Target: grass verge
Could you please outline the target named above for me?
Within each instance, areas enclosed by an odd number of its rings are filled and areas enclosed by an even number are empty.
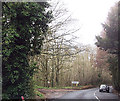
[[[43,94],[40,92],[36,90],[35,92],[37,96],[41,99],[44,99],[45,98],[44,94]]]
[[[43,87],[36,85],[35,84],[35,89],[69,89],[67,90],[71,89],[75,90],[73,89],[78,90],[87,89],[95,87],[96,86],[90,85],[81,86],[77,86],[71,87],[73,86],[63,87]]]

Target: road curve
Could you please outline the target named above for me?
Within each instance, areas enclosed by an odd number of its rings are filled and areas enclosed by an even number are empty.
[[[75,100],[80,101],[87,101],[85,100],[90,101],[120,101],[119,97],[116,95],[112,93],[100,92],[99,92],[98,88],[91,88],[93,89],[89,89],[83,90],[75,91],[68,93],[57,99],[51,100],[54,101],[77,101]]]

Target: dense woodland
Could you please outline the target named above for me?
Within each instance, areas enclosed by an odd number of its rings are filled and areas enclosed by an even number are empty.
[[[119,92],[120,90],[120,65],[119,67],[118,62],[120,55],[119,49],[118,45],[119,47],[119,43],[118,39],[119,40],[120,22],[119,23],[120,19],[120,2],[117,3],[113,6],[115,7],[112,7],[110,12],[108,14],[107,20],[103,25],[102,23],[103,29],[103,31],[101,36],[97,36],[96,38],[97,40],[96,44],[99,48],[100,49],[106,52],[107,53],[106,58],[107,56],[107,62],[109,65],[108,64],[109,69],[111,72],[112,76],[113,84],[116,90],[117,89]]]
[[[48,2],[28,2],[3,2],[2,5],[2,49],[2,82],[2,90],[3,96],[2,94],[3,99],[20,99],[21,95],[25,97],[25,99],[29,99],[34,98],[34,86],[36,85],[44,87],[64,87],[71,86],[71,81],[78,81],[81,83],[78,85],[99,85],[103,83],[110,85],[113,85],[116,90],[120,91],[120,69],[118,65],[118,58],[119,52],[118,47],[119,15],[119,9],[118,3],[112,7],[109,13],[108,12],[108,17],[106,21],[103,25],[103,31],[101,31],[100,36],[96,36],[97,42],[95,43],[97,47],[93,47],[89,45],[75,44],[76,37],[73,34],[81,28],[72,28],[68,27],[73,21],[66,8],[64,8],[63,4],[59,2],[50,3]]]

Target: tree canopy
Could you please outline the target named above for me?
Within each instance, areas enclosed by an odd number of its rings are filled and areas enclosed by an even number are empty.
[[[108,15],[106,23],[102,24],[104,31],[105,37],[98,36],[96,37],[97,39],[96,45],[102,49],[103,50],[107,51],[112,54],[118,54],[118,20],[119,22],[118,17],[118,9],[119,7],[117,3],[115,6],[111,8],[111,10],[108,14]]]

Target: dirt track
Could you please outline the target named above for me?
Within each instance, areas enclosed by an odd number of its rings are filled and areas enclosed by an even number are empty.
[[[69,92],[75,91],[77,90],[72,90],[68,89],[70,90],[66,89],[39,89],[37,90],[45,95],[45,98],[50,99],[54,98],[58,98],[65,94]]]
[[[47,99],[58,98],[65,94],[69,92],[71,92],[84,89],[92,88],[95,87],[91,85],[87,85],[80,88],[78,87],[75,87],[71,89],[42,89],[38,88],[37,91],[42,92],[40,93],[44,94],[46,100]],[[38,97],[37,95],[36,99],[40,99],[39,95]]]

